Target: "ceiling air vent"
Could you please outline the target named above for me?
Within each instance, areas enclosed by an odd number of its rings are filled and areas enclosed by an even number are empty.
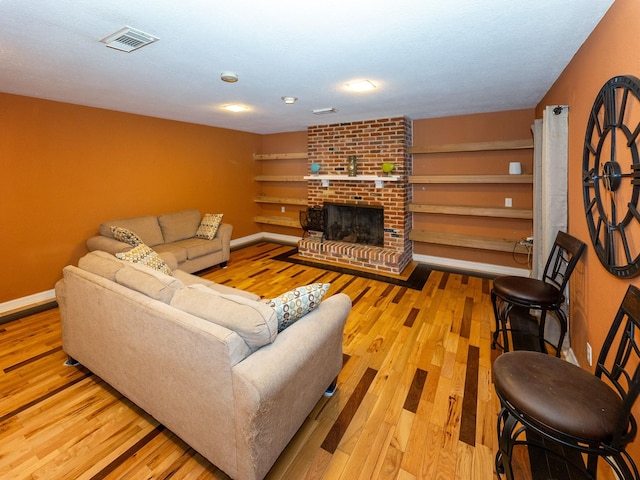
[[[116,32],[100,40],[100,42],[105,43],[107,47],[113,48],[127,53],[159,40],[159,38],[131,27],[126,26]]]

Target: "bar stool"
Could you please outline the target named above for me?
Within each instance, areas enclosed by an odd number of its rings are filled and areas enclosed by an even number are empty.
[[[640,290],[632,284],[628,289],[603,345],[594,374],[561,359],[540,352],[520,351],[504,353],[495,360],[493,367],[494,388],[502,406],[497,423],[499,448],[495,461],[499,478],[504,474],[508,480],[513,480],[512,455],[515,445],[534,445],[552,455],[562,456],[553,446],[559,444],[586,456],[586,466],[580,454],[572,465],[588,479],[596,479],[598,459],[603,458],[620,480],[640,480],[638,469],[625,447],[636,438],[637,424],[631,410],[640,393]]]
[[[562,344],[567,330],[567,319],[562,307],[565,301],[564,290],[575,267],[585,248],[585,243],[562,231],[558,231],[554,244],[550,252],[541,280],[516,276],[501,276],[494,279],[491,297],[496,324],[495,330],[493,334],[492,349],[499,345],[505,352],[509,351],[508,331],[517,331],[510,320],[510,315],[515,306],[524,311],[534,310],[540,310],[540,317],[538,328],[538,338],[541,352],[547,352],[547,344],[554,346],[556,351],[556,356],[560,356]],[[544,338],[547,311],[552,312],[558,321],[560,329],[558,344],[554,345]],[[498,343],[499,334],[502,333],[502,344]]]

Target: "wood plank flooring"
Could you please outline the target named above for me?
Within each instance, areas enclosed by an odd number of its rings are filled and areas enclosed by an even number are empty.
[[[498,407],[491,380],[491,364],[497,353],[490,348],[493,315],[489,296],[491,280],[434,270],[421,291],[355,276],[271,259],[292,247],[262,243],[234,251],[227,269],[213,269],[205,274],[207,278],[270,298],[293,287],[319,281],[332,283],[329,295],[342,291],[350,296],[354,304],[344,332],[344,367],[338,378],[338,392],[332,397],[322,398],[267,476],[271,480],[323,479],[328,480],[381,479],[397,480],[432,479],[486,480],[495,478],[496,422]],[[61,347],[59,312],[56,308],[0,325],[0,478],[75,479],[225,479],[229,478],[161,425],[84,368],[63,366],[66,357]],[[525,450],[516,466],[520,478],[530,479]]]

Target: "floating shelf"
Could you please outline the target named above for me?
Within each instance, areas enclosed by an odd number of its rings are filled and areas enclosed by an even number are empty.
[[[256,223],[263,224],[276,225],[288,227],[301,228],[300,222],[298,218],[287,217],[277,216],[255,216],[252,220]]]
[[[432,232],[420,230],[412,230],[409,235],[410,240],[426,243],[472,248],[495,251],[512,252],[526,254],[530,252],[527,248],[519,244],[520,239],[493,238],[459,234],[436,232]]]
[[[409,176],[409,183],[412,184],[533,184],[533,175],[523,174],[521,175],[417,175]]]
[[[254,202],[258,203],[277,204],[296,205],[300,205],[307,206],[308,202],[307,198],[280,197],[275,197],[259,196],[254,199]]]
[[[300,152],[298,153],[290,153],[268,154],[253,154],[254,160],[273,160],[296,159],[307,159],[307,152]]]
[[[409,153],[414,154],[446,153],[467,152],[512,150],[533,149],[533,139],[524,139],[522,140],[496,141],[453,144],[446,144],[426,146],[413,146],[408,149]]]
[[[521,209],[505,207],[489,207],[467,206],[442,205],[430,204],[419,204],[413,203],[408,206],[409,211],[417,213],[424,213],[439,214],[489,217],[527,219],[533,219],[533,209]]]
[[[310,175],[304,176],[304,180],[316,180],[321,181],[323,187],[328,187],[331,180],[342,181],[373,181],[376,188],[382,188],[385,182],[396,182],[400,181],[402,177],[397,175],[384,176],[372,175],[361,175],[353,176],[337,174],[319,174],[317,175]]]
[[[306,177],[300,176],[275,175],[259,175],[254,177],[254,180],[260,182],[304,182]]]

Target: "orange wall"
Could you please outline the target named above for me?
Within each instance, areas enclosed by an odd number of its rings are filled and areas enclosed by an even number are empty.
[[[586,341],[592,345],[595,357],[599,351],[611,322],[629,284],[640,285],[640,278],[621,280],[608,273],[600,263],[591,244],[584,213],[581,178],[582,172],[582,151],[586,125],[592,104],[602,85],[614,75],[629,74],[640,77],[640,57],[636,52],[636,47],[640,42],[640,9],[636,0],[617,0],[603,19],[537,107],[538,118],[542,116],[542,111],[546,105],[564,104],[569,105],[569,183],[568,187],[569,207],[569,231],[588,245],[584,261],[573,275],[570,284],[570,331],[572,348],[582,366],[589,369],[586,359]],[[636,460],[640,459],[640,440],[636,439],[630,450]],[[636,405],[635,415],[640,418],[640,405]],[[637,245],[640,239],[633,239]]]
[[[600,263],[591,245],[584,213],[581,177],[582,173],[582,151],[586,126],[591,107],[598,91],[609,78],[621,74],[630,74],[640,77],[640,57],[635,53],[635,45],[640,44],[640,9],[636,0],[617,0],[606,15],[538,106],[538,118],[546,105],[564,104],[569,105],[569,229],[571,233],[585,242],[588,246],[583,267],[579,268],[574,282],[572,277],[571,302],[580,307],[572,309],[571,328],[572,346],[581,364],[586,365],[586,341],[590,342],[597,353],[611,321],[629,283],[640,285],[640,279],[621,280],[608,273]]]
[[[5,274],[0,280],[0,303],[52,289],[64,266],[76,262],[86,251],[85,240],[96,232],[100,223],[111,218],[160,213],[186,208],[198,208],[202,212],[225,213],[224,220],[234,225],[234,238],[256,233],[258,229],[246,212],[255,210],[253,199],[255,193],[253,153],[261,150],[262,136],[253,134],[0,93],[0,158],[2,162],[0,220],[1,229],[0,244]]]

